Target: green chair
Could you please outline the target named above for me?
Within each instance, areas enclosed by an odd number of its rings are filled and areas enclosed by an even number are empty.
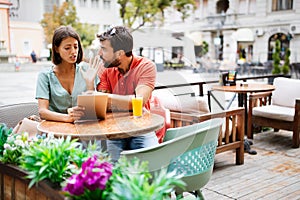
[[[136,157],[142,161],[149,161],[149,169],[153,174],[163,168],[167,168],[168,171],[176,170],[177,174],[184,174],[182,179],[186,184],[185,191],[180,188],[175,188],[177,194],[181,194],[184,192],[190,192],[204,200],[204,198],[200,190],[203,187],[207,184],[212,174],[217,144],[217,141],[223,121],[222,117],[187,126],[167,129],[165,141],[163,143],[150,147],[134,150],[130,150],[121,152],[121,155],[125,156],[129,159]]]

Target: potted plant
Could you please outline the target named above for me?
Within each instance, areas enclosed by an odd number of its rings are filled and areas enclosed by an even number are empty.
[[[175,172],[167,172],[163,170],[158,174],[155,174],[153,178],[148,169],[148,162],[141,162],[137,159],[129,160],[125,157],[121,157],[119,161],[114,166],[108,162],[99,160],[96,156],[93,157],[88,159],[83,165],[79,173],[74,175],[68,180],[64,189],[67,193],[67,195],[73,199],[112,199],[125,200],[129,199],[133,200],[148,199],[170,199],[170,194],[175,186],[184,188],[185,184]]]
[[[273,67],[272,74],[274,75],[278,74],[282,74],[286,75],[289,73],[290,69],[289,64],[290,66],[290,60],[289,58],[291,53],[289,48],[286,48],[284,58],[284,63],[281,67],[280,60],[281,62],[280,53],[280,41],[278,38],[275,42],[275,50],[272,56],[273,60]],[[273,81],[275,77],[269,77],[268,79],[268,83],[271,84],[273,84]]]
[[[286,75],[288,74],[290,70],[289,65],[290,67],[290,58],[289,58],[291,53],[289,48],[286,48],[284,58],[284,63],[281,68],[280,63],[280,41],[277,39],[275,43],[275,51],[272,56],[273,60],[273,67],[272,74],[278,74],[282,73],[282,74]]]
[[[272,74],[279,74],[281,73],[280,62],[280,40],[277,39],[275,42],[275,50],[272,56],[273,62],[273,67]]]
[[[0,185],[4,190],[4,195],[0,192],[0,196],[10,199],[16,194],[27,196],[31,194],[30,190],[34,190],[34,193],[39,193],[33,199],[45,198],[54,199],[63,199],[67,197],[70,199],[148,199],[169,199],[175,187],[184,187],[185,183],[181,179],[175,172],[169,172],[163,171],[159,174],[152,175],[148,169],[148,163],[137,160],[138,159],[128,160],[124,157],[120,158],[119,162],[112,164],[106,153],[97,148],[96,142],[91,144],[91,141],[85,149],[76,139],[66,138],[54,138],[53,135],[43,136],[38,135],[34,138],[28,141],[28,134],[24,133],[20,134],[12,134],[10,128],[0,125],[0,148],[3,152],[0,156],[0,175],[4,178],[0,180]],[[25,192],[23,188],[27,188]]]
[[[282,73],[286,75],[289,73],[290,69],[290,59],[289,59],[291,52],[289,48],[287,48],[285,52],[284,61],[284,63],[282,67]]]
[[[29,175],[25,170],[21,168],[22,158],[25,149],[29,149],[32,144],[36,142],[39,143],[41,139],[37,138],[33,140],[28,140],[28,133],[25,132],[20,134],[12,134],[12,129],[7,127],[5,124],[0,124],[0,147],[1,151],[0,156],[0,176],[2,177],[0,180],[0,187],[2,188],[0,191],[0,196],[6,199],[12,199],[27,198],[35,200],[36,199],[46,198],[55,199],[63,199],[64,195],[60,195],[58,191],[52,188],[44,182],[40,182],[38,187],[33,187],[29,190],[29,182],[30,180],[25,177]]]
[[[84,149],[81,143],[77,142],[77,140],[71,140],[71,137],[63,138],[55,138],[52,136],[50,136],[40,142],[36,142],[32,144],[29,148],[24,149],[20,166],[26,171],[28,172],[27,178],[31,179],[29,187],[31,187],[35,184],[42,180],[46,180],[50,182],[54,188],[61,188],[61,183],[71,176],[72,174],[76,172],[76,166],[80,166],[89,156],[88,152]]]

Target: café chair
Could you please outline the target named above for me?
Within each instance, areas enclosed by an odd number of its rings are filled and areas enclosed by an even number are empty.
[[[175,188],[176,194],[181,194],[184,192],[190,192],[203,199],[203,195],[200,189],[206,185],[210,179],[212,174],[218,138],[223,121],[223,118],[216,118],[207,121],[187,126],[175,128],[171,128],[167,130],[165,140],[164,142],[154,146],[135,150],[122,151],[120,156],[125,156],[129,159],[133,159],[135,157],[142,161],[148,161],[149,165],[149,171],[154,174],[164,168],[168,171],[176,170],[177,174],[182,174],[182,180],[187,184],[184,190],[180,188]]]
[[[24,118],[28,117],[32,115],[39,115],[38,112],[38,104],[35,102],[30,102],[26,103],[22,103],[5,105],[0,106],[0,123],[5,123],[7,127],[11,128],[15,127],[18,123],[20,121]]]
[[[248,138],[253,138],[253,129],[254,125],[261,127],[272,127],[276,131],[280,129],[291,131],[293,132],[292,141],[292,147],[299,148],[300,121],[300,80],[280,77],[274,79],[274,83],[275,89],[272,93],[260,93],[250,94],[249,99],[248,126]]]

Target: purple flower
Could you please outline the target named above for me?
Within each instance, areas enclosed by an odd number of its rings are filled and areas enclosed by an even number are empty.
[[[84,187],[81,182],[83,182],[80,179],[81,177],[75,174],[73,175],[68,179],[68,183],[64,189],[64,191],[68,191],[70,194],[78,196],[83,194],[84,192]]]
[[[70,194],[78,196],[78,195],[82,195],[84,193],[85,189],[92,191],[93,191],[97,189],[103,190],[106,188],[106,184],[112,174],[112,171],[113,165],[108,162],[104,162],[102,163],[97,160],[97,156],[93,156],[83,163],[82,166],[81,172],[70,177],[68,181],[67,185],[64,189],[64,190],[69,192]]]

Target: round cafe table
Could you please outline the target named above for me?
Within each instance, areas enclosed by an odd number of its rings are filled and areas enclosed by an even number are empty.
[[[238,85],[230,86],[226,86],[214,85],[212,88],[212,90],[224,91],[225,92],[233,92],[241,94],[257,92],[264,92],[271,91],[275,90],[275,87],[273,85],[257,83],[242,83],[245,85],[236,84]]]
[[[237,93],[238,95],[238,106],[243,107],[245,107],[245,123],[244,125],[245,129],[244,134],[245,132],[245,136],[248,136],[248,107],[247,103],[248,101],[247,97],[249,93],[266,92],[270,92],[276,89],[273,85],[257,83],[243,83],[242,85],[237,83],[236,85],[232,86],[224,86],[216,85],[212,86],[211,90]],[[209,95],[209,103],[210,101],[210,96],[214,98],[219,106],[223,109],[226,109],[221,104],[213,95],[210,90]],[[233,98],[233,99],[230,100],[229,107],[230,107],[235,97],[235,94]]]
[[[226,92],[230,92],[237,93],[238,95],[238,106],[243,107],[245,107],[245,135],[247,135],[247,124],[248,120],[247,103],[248,99],[247,98],[248,93],[265,92],[269,92],[275,90],[275,88],[273,85],[257,83],[243,83],[244,85],[237,84],[233,86],[225,86],[215,85],[210,89],[213,90]],[[219,103],[218,101],[219,105],[222,105]],[[211,92],[210,95],[212,95]]]
[[[43,121],[37,126],[38,130],[42,132],[54,134],[54,136],[59,137],[63,136],[64,137],[70,136],[73,138],[78,138],[81,140],[94,140],[119,139],[142,135],[160,129],[164,124],[164,118],[160,115],[149,113],[145,114],[140,118],[133,118],[132,113],[125,112],[123,113],[107,113],[106,119],[102,120],[89,121],[87,120],[73,123],[69,123],[52,121]]]

